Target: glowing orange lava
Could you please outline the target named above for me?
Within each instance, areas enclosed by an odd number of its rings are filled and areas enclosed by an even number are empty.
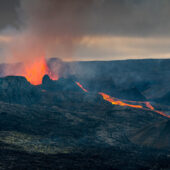
[[[133,105],[122,102],[120,99],[117,99],[108,95],[104,93],[100,92],[99,94],[103,97],[103,99],[113,104],[114,105],[126,106],[136,108],[140,108],[146,110],[150,110],[155,112],[159,114],[168,118],[170,118],[170,116],[165,114],[166,113],[164,113],[160,111],[155,110],[155,109],[150,103],[150,102],[130,101],[126,100],[127,102],[132,103],[132,102],[135,103],[133,102],[140,104],[140,105]],[[146,107],[144,108],[141,104],[145,104]]]
[[[147,107],[152,110],[156,110],[154,108],[150,103],[151,102],[145,102],[146,107]]]
[[[48,67],[44,58],[40,58],[42,59],[36,60],[32,63],[28,63],[24,65],[24,71],[22,75],[22,76],[26,77],[26,78],[31,84],[36,85],[40,84],[42,83],[42,79],[44,75],[48,73]]]
[[[154,111],[154,112],[159,114],[168,118],[170,118],[170,116],[160,111],[155,110],[155,109],[151,104],[150,102],[146,101],[134,101],[124,100],[120,100],[120,99],[109,96],[109,95],[102,92],[97,93],[102,96],[104,100],[109,102],[114,105],[125,106],[136,108],[147,110],[149,110]],[[79,82],[76,82],[76,83],[83,91],[88,92]],[[136,103],[136,105],[132,104],[127,104],[130,103]]]
[[[26,77],[27,81],[31,82],[30,83],[34,85],[38,85],[42,83],[42,79],[46,73],[47,74],[48,74],[51,79],[54,80],[58,80],[58,76],[50,74],[50,72],[45,59],[43,56],[42,58],[40,58],[36,60],[31,63],[30,62],[26,64],[24,64],[24,70],[22,74],[22,76]]]
[[[143,108],[143,106],[139,105],[133,105],[125,103],[120,100],[114,98],[104,93],[100,92],[99,93],[103,98],[105,100],[113,104],[114,105],[127,106],[137,108]]]
[[[75,83],[85,92],[89,92],[78,82]]]

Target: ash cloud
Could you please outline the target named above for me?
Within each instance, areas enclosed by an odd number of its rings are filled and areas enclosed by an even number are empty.
[[[48,30],[51,31],[51,34],[57,36],[61,35],[70,36],[95,35],[93,34],[104,35],[108,35],[106,34],[115,35],[147,36],[156,35],[154,36],[167,35],[170,31],[170,23],[169,19],[170,13],[170,0],[104,0],[40,0],[21,0],[21,8],[25,14],[27,21],[27,26],[32,25],[37,34],[40,32],[46,35]]]
[[[8,55],[13,57],[9,59],[11,60],[27,61],[28,60],[40,57],[58,57],[67,60],[69,60],[71,57],[77,44],[85,33],[88,17],[87,19],[87,15],[93,6],[97,2],[93,0],[74,0],[70,1],[66,0],[33,0],[20,0],[20,8],[18,11],[20,18],[21,26],[18,32],[13,35],[13,39],[7,47],[7,51],[10,51],[11,54],[8,53]]]
[[[170,13],[170,0],[91,0],[20,0],[20,4],[17,8],[18,15],[20,21],[17,30],[11,31],[12,37],[12,41],[3,47],[7,61],[25,61],[35,59],[42,56],[48,57],[57,57],[66,60],[72,60],[72,57],[77,50],[79,52],[75,59],[81,60],[91,59],[91,58],[96,59],[100,58],[105,59],[132,58],[140,56],[140,58],[149,56],[154,57],[155,53],[152,52],[160,49],[160,57],[164,48],[164,44],[160,44],[159,48],[150,47],[148,51],[143,44],[136,53],[133,49],[133,53],[130,46],[126,46],[122,49],[128,49],[125,51],[115,51],[108,52],[107,47],[103,47],[103,51],[94,47],[87,47],[83,44],[82,49],[81,46],[82,38],[86,37],[90,37],[90,41],[95,36],[102,40],[101,37],[120,37],[118,41],[119,43],[122,37],[127,37],[135,42],[136,39],[132,37],[146,38],[144,44],[148,44],[148,37],[160,42],[160,38],[165,37],[169,37],[170,29],[170,23],[169,19]],[[143,56],[143,51],[148,52],[148,55]],[[169,56],[170,52],[169,50],[164,56]],[[168,42],[166,46],[170,46]],[[134,44],[132,48],[136,48]],[[13,2],[19,0],[13,0]]]

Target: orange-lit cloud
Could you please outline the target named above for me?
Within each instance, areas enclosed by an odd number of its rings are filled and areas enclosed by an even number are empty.
[[[12,41],[12,37],[10,36],[8,36],[0,35],[0,43],[8,43]]]

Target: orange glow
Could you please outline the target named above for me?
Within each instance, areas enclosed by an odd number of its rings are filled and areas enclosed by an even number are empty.
[[[167,115],[160,111],[154,111],[157,113],[168,118],[170,118],[170,115]]]
[[[165,117],[170,118],[170,115],[166,115],[166,114],[160,111],[155,110],[155,109],[151,104],[150,102],[146,101],[138,101],[122,100],[118,99],[110,96],[102,92],[97,93],[102,96],[104,100],[109,102],[113,105],[126,106],[134,108],[138,108],[140,109],[154,111],[154,112],[159,114]],[[85,92],[89,92],[78,82],[75,83]],[[130,103],[135,103],[138,105],[131,104],[127,104]]]
[[[34,85],[38,85],[42,83],[42,79],[46,73],[47,74],[48,74],[52,80],[58,80],[58,76],[51,75],[45,59],[44,57],[38,59],[34,61],[32,62],[34,63],[28,63],[24,65],[24,73],[23,71],[22,76],[26,77],[27,81],[28,81],[32,84]]]
[[[83,91],[87,93],[88,91],[78,82],[75,83],[83,90]]]
[[[151,110],[155,110],[154,107],[149,103],[151,102],[145,102],[146,106],[147,107]]]
[[[143,106],[139,105],[133,105],[125,103],[120,100],[114,98],[104,93],[100,92],[99,94],[103,97],[103,99],[113,104],[114,105],[127,106],[135,108],[143,108]]]
[[[59,78],[59,76],[57,75],[52,74],[49,70],[48,74],[51,80],[58,80]]]
[[[48,73],[48,68],[46,62],[44,58],[40,58],[42,59],[37,60],[32,63],[25,64],[25,67],[24,65],[25,72],[23,74],[24,78],[25,76],[26,78],[31,84],[36,85],[40,84],[42,83],[42,79],[44,75]]]
[[[141,103],[141,101],[137,101],[123,100],[118,99],[114,97],[109,96],[109,95],[102,92],[97,93],[102,96],[104,100],[108,101],[109,102],[114,105],[125,106],[136,108],[147,110],[149,110],[154,111],[154,112],[159,114],[168,118],[170,118],[170,115],[166,115],[166,114],[160,111],[156,110],[155,109],[151,104],[150,102],[146,101],[147,102],[142,101]],[[88,91],[78,82],[75,83],[81,88],[81,89],[87,93]],[[132,104],[127,104],[130,103],[136,103],[136,105]]]
[[[122,101],[119,99],[117,99],[108,95],[104,93],[100,92],[99,94],[103,97],[103,99],[113,104],[114,105],[126,106],[136,108],[141,108],[141,109],[154,111],[154,112],[159,114],[168,118],[170,118],[170,116],[165,114],[166,113],[164,113],[160,111],[155,110],[155,109],[150,103],[150,102],[130,101],[126,100],[122,100]],[[136,103],[139,105],[133,105],[122,102],[125,101],[131,103]],[[142,106],[142,104],[145,104],[146,107]]]

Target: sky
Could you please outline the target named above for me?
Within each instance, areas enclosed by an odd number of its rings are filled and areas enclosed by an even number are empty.
[[[47,0],[0,0],[0,62],[8,62],[25,61],[28,59],[33,59],[40,56],[44,56],[48,58],[53,57],[57,57],[67,61],[78,60],[115,60],[132,59],[155,58],[170,58],[170,0]]]

